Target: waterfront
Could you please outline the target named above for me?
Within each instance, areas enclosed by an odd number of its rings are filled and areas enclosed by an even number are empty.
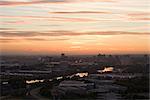
[[[68,57],[64,56],[58,57],[48,57],[38,60],[38,64],[36,63],[26,66],[21,62],[19,66],[19,63],[14,66],[9,66],[9,64],[3,64],[4,67],[1,73],[1,77],[2,97],[8,97],[3,100],[15,99],[17,98],[25,100],[31,98],[37,100],[45,98],[45,100],[52,99],[73,99],[71,98],[78,99],[89,99],[110,100],[112,99],[116,100],[140,98],[145,98],[145,99],[149,98],[148,93],[148,81],[149,69],[149,65],[150,64],[146,63],[147,59],[145,61],[141,60],[141,64],[137,63],[132,63],[130,58],[126,64],[122,63],[118,64],[117,62],[120,62],[120,60],[114,62],[114,63],[110,62],[111,60],[116,59],[116,56],[112,57],[107,55],[105,61],[98,60],[104,58],[103,56],[89,57]],[[145,59],[146,56],[144,54],[143,58],[134,57],[134,59]],[[17,69],[12,70],[12,67],[17,67]],[[138,81],[139,85],[134,84]],[[111,63],[106,63],[107,60]]]

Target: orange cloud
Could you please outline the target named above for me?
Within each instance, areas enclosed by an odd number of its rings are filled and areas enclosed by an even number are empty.
[[[36,19],[47,19],[49,21],[66,21],[79,22],[87,22],[94,21],[98,21],[98,20],[90,18],[79,18],[65,17],[51,17],[37,16],[10,16],[0,15],[0,18],[23,18]],[[10,21],[10,23],[11,23],[11,22]]]
[[[45,3],[63,3],[67,1],[64,0],[32,0],[28,2],[23,1],[17,2],[19,1],[1,1],[0,4],[2,6],[11,6],[24,5],[34,4]]]
[[[137,13],[129,13],[128,16],[136,17],[145,16],[150,16],[150,13],[146,12],[140,12],[142,13],[135,12]]]
[[[59,21],[66,21],[79,22],[87,22],[94,21],[98,21],[98,20],[86,18],[74,18],[60,17],[52,17],[54,20],[50,20],[50,21],[54,21],[55,19],[56,22],[56,20]]]
[[[150,21],[150,13],[148,12],[138,12],[134,13],[130,13],[126,15],[128,16],[130,20],[137,20]]]
[[[0,38],[0,42],[3,43],[11,42],[16,41],[16,39],[6,38]]]
[[[49,18],[51,17],[38,16],[14,16],[4,15],[0,15],[0,18],[31,18],[42,19]]]
[[[3,6],[11,6],[24,5],[36,4],[45,3],[64,3],[77,2],[115,2],[115,0],[71,0],[73,1],[69,0],[71,1],[67,0],[38,0],[24,1],[12,1],[6,0],[8,1],[0,1],[0,5]]]
[[[0,42],[3,43],[10,43],[15,42],[22,41],[26,40],[24,41],[36,41],[34,42],[39,41],[65,41],[70,39],[66,38],[57,38],[53,39],[39,38],[30,37],[28,38],[10,38],[4,37],[6,38],[0,38]]]
[[[150,21],[150,18],[143,17],[141,18],[130,18],[130,20],[133,20],[138,21],[136,20],[143,21]]]

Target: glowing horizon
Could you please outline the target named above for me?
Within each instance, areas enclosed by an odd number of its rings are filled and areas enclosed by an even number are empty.
[[[150,54],[150,43],[149,39],[150,33],[150,13],[149,6],[150,2],[147,0],[84,0],[0,0],[0,42],[1,50],[0,50],[2,54],[59,54],[63,52],[69,54],[96,54],[100,53],[113,54]]]

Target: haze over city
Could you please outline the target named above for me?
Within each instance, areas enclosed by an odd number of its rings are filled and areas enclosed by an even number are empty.
[[[69,54],[96,54],[100,53],[111,54],[149,54],[149,40],[150,32],[149,28],[150,16],[149,4],[149,0],[0,0],[0,17],[1,21],[0,26],[0,38],[1,54],[59,54],[62,52]]]

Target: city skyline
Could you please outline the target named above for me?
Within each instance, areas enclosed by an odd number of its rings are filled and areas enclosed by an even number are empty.
[[[63,52],[67,54],[96,54],[100,53],[113,54],[150,54],[150,43],[149,39],[150,33],[150,20],[149,1],[147,0],[99,0],[0,0],[0,40],[1,50],[0,50],[2,54],[59,54]]]

